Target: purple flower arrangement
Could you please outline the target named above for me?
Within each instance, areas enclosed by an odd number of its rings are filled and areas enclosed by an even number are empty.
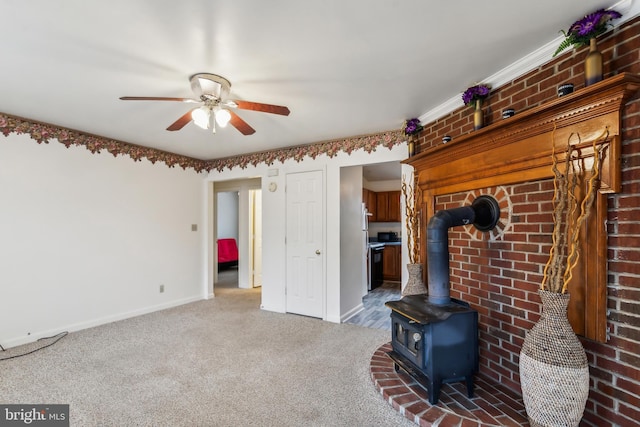
[[[561,43],[553,55],[554,57],[563,50],[571,46],[579,47],[588,45],[591,38],[594,38],[606,32],[611,24],[611,20],[623,17],[618,11],[600,9],[595,12],[589,14],[572,24],[567,32],[561,30],[565,38]]]
[[[483,84],[479,84],[468,88],[462,95],[463,104],[468,105],[478,100],[483,100],[487,98],[490,92],[490,87]]]
[[[420,123],[419,119],[415,118],[413,118],[405,121],[404,132],[407,135],[411,135],[419,133],[423,128],[423,127]]]

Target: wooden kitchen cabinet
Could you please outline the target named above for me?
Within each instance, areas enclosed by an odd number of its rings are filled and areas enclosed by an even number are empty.
[[[390,281],[401,281],[401,245],[390,245],[386,244],[384,248],[383,255],[383,279]]]
[[[377,221],[377,217],[376,213],[377,209],[376,204],[377,200],[377,196],[375,192],[373,191],[369,191],[368,199],[368,203],[371,208],[370,209],[372,216],[370,217],[370,221],[373,222]]]
[[[400,191],[387,191],[385,192],[376,192],[376,220],[379,222],[401,222],[400,203]]]
[[[363,201],[368,212],[372,214],[369,217],[369,222],[373,222],[377,221],[377,217],[376,213],[377,209],[376,202],[377,198],[376,196],[376,192],[363,188]]]
[[[388,197],[387,192],[378,192],[376,195],[376,220],[379,222],[387,222],[388,210]]]
[[[389,191],[388,194],[388,221],[393,222],[401,222],[400,201],[400,191]]]

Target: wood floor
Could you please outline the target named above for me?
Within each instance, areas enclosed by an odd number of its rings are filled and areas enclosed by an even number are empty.
[[[385,281],[381,286],[373,290],[363,297],[363,302],[364,310],[345,321],[344,323],[354,324],[377,329],[391,330],[390,314],[391,310],[384,305],[386,301],[395,300],[399,300],[401,297],[400,282],[389,282]]]

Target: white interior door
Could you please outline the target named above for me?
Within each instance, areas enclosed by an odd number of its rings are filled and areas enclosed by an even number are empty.
[[[319,318],[323,318],[324,264],[324,228],[323,177],[322,171],[286,174],[286,311],[293,313]]]

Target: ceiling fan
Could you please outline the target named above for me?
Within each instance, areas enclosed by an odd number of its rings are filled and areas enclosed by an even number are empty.
[[[288,107],[245,101],[226,99],[230,92],[231,83],[225,78],[215,74],[205,73],[198,73],[190,77],[191,88],[197,98],[151,97],[125,96],[119,98],[123,100],[175,101],[189,103],[197,103],[203,105],[191,109],[169,126],[166,130],[173,131],[180,130],[191,121],[203,129],[210,129],[215,133],[217,125],[224,127],[229,123],[244,135],[251,135],[256,131],[232,110],[239,109],[258,111],[288,116],[290,112]]]

